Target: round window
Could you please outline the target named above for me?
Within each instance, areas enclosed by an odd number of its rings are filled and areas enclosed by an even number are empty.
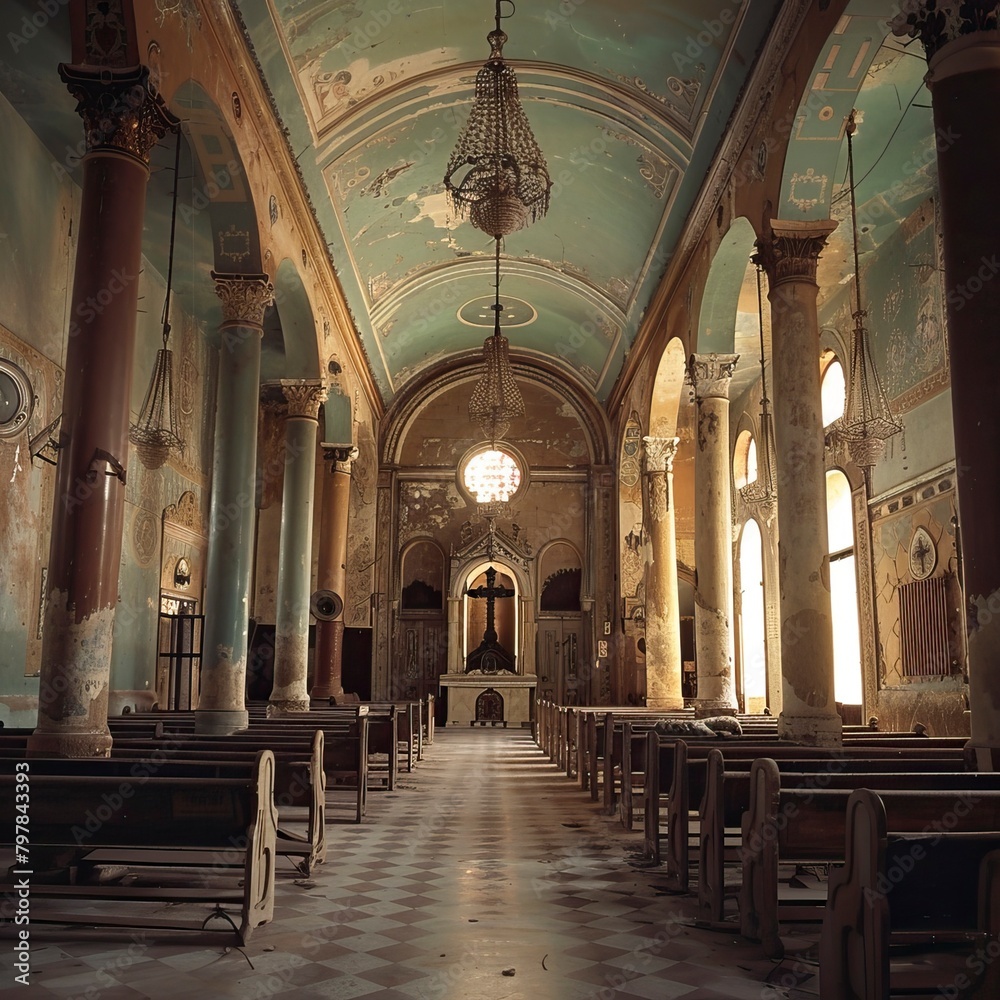
[[[476,452],[465,461],[461,468],[461,481],[465,489],[476,502],[481,504],[494,503],[507,503],[520,490],[522,483],[522,469],[517,459],[509,452],[495,448],[488,448]]]
[[[6,359],[0,358],[0,437],[8,437],[16,434],[26,427],[33,408],[34,398],[30,383],[27,377],[19,367]]]

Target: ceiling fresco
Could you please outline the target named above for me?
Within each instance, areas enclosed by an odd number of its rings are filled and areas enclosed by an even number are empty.
[[[612,386],[696,195],[778,3],[565,0],[544,5],[523,3],[501,25],[510,37],[503,54],[517,73],[520,96],[554,182],[547,216],[506,239],[502,247],[501,300],[516,307],[504,313],[504,331],[515,354],[548,356],[603,400]],[[387,401],[414,376],[454,355],[477,350],[490,331],[481,315],[493,292],[493,241],[453,213],[443,185],[446,164],[470,110],[476,71],[490,54],[486,38],[495,14],[492,0],[438,0],[414,8],[401,0],[239,0],[238,7],[290,137],[377,382]]]

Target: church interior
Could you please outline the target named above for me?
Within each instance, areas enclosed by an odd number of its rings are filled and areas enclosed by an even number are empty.
[[[500,996],[480,960],[530,954],[530,927],[551,937],[563,972],[512,976],[506,996],[824,997],[812,957],[775,966],[737,934],[693,929],[694,903],[658,890],[659,870],[624,863],[633,845],[612,813],[586,798],[586,763],[611,754],[623,720],[737,718],[785,752],[851,754],[866,734],[924,738],[960,771],[977,773],[986,813],[1000,756],[999,354],[988,339],[1000,316],[999,209],[990,199],[999,140],[1000,4],[936,0],[532,0],[350,0],[7,0],[0,9],[0,130],[10,157],[0,193],[0,757],[112,760],[153,713],[186,723],[204,758],[237,750],[260,725],[281,772],[284,733],[318,717],[331,748],[347,718],[419,702],[420,760],[356,827],[332,826],[320,905],[279,898],[247,964],[267,970],[266,946],[300,957],[255,995],[252,977],[206,973],[219,949],[77,938],[37,937],[36,996],[262,995]],[[480,890],[445,875],[464,861],[461,829],[478,830],[477,870],[494,862],[519,889],[486,894],[483,938],[468,931]],[[994,984],[965,990],[959,965],[927,995],[993,997]],[[535,849],[554,858],[543,892],[514,860]],[[608,731],[606,752],[584,738],[588,711]],[[636,923],[668,928],[655,949],[643,944]],[[453,907],[455,938],[434,922],[435,906]],[[325,920],[337,933],[301,944]],[[392,899],[374,890],[384,866]]]

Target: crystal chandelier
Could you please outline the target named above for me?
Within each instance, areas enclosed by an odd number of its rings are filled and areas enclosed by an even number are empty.
[[[853,109],[846,124],[855,278],[856,307],[853,314],[854,326],[851,350],[851,374],[845,411],[838,433],[847,440],[849,451],[854,462],[864,470],[867,478],[884,453],[886,440],[902,430],[902,423],[893,414],[870,351],[868,334],[864,322],[868,312],[862,308],[852,137],[857,127]]]
[[[174,170],[174,184],[166,290],[162,314],[163,347],[158,351],[150,381],[137,422],[130,426],[129,439],[135,446],[141,462],[148,469],[157,469],[163,466],[172,450],[183,451],[183,442],[178,433],[177,418],[173,403],[172,376],[172,353],[168,348],[170,330],[169,311],[171,293],[179,180],[180,132],[178,128]]]
[[[496,0],[496,28],[487,35],[491,48],[490,57],[476,75],[475,100],[468,120],[448,163],[444,182],[458,216],[468,216],[473,226],[496,239],[516,231],[544,216],[548,208],[551,183],[545,162],[518,97],[516,76],[503,59],[502,48],[508,37],[501,29],[500,0]]]
[[[474,388],[469,404],[469,416],[479,423],[485,436],[493,444],[506,433],[511,419],[524,414],[524,402],[510,366],[508,339],[501,334],[500,317],[503,308],[499,300],[500,264],[500,237],[495,238],[495,302],[491,307],[495,315],[493,334],[484,341],[483,349],[485,362],[483,374]]]
[[[747,503],[773,506],[777,493],[774,478],[772,457],[773,443],[773,427],[767,388],[761,281],[762,264],[755,254],[752,260],[756,268],[756,279],[762,395],[761,402],[760,445],[758,451],[758,467],[756,480],[747,484],[740,489],[740,494]]]

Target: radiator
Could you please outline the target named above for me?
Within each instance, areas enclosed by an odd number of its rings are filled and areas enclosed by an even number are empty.
[[[948,576],[938,576],[901,585],[898,589],[900,605],[901,664],[903,676],[922,676],[945,675],[952,673],[951,626],[948,593]]]

